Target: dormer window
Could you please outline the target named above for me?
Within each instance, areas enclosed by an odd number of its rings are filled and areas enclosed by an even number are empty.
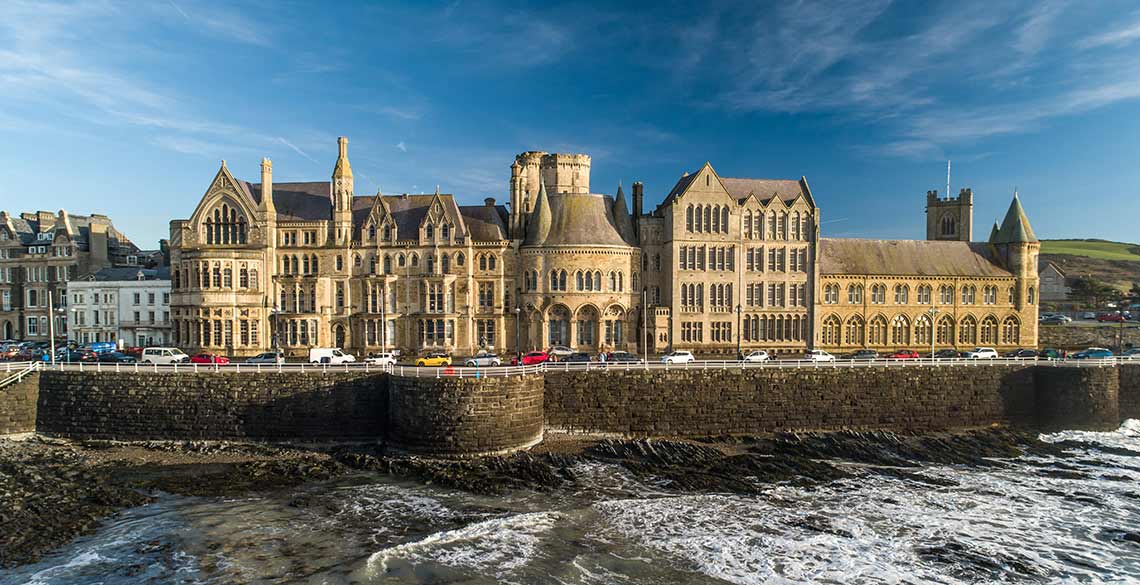
[[[390,225],[385,225],[383,229],[383,239],[386,241],[392,241],[392,229]]]
[[[375,225],[371,225],[369,226],[368,237],[369,241],[374,241],[376,238],[376,230]]]
[[[425,229],[426,237],[429,241],[434,239],[434,226],[429,224]]]
[[[442,226],[442,239],[447,242],[450,238],[450,226],[446,224]]]

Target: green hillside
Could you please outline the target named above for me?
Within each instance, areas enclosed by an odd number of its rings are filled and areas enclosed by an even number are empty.
[[[1087,240],[1041,240],[1041,254],[1079,256],[1104,260],[1116,260],[1140,262],[1140,245],[1134,244],[1091,239]]]

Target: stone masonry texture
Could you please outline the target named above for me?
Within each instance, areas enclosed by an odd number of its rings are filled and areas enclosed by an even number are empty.
[[[35,430],[40,373],[34,373],[25,377],[19,382],[8,385],[0,390],[0,436],[9,434],[31,432]]]

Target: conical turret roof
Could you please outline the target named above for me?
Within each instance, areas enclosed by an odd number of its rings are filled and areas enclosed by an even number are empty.
[[[620,184],[612,207],[614,220],[620,235],[627,243],[636,244],[637,236],[635,233],[631,216],[628,210],[622,186]]]
[[[1004,244],[1015,243],[1036,242],[1038,241],[1034,234],[1027,217],[1020,203],[1019,196],[1015,193],[1013,200],[999,229],[995,242]]]
[[[550,232],[552,221],[552,217],[549,199],[547,195],[544,181],[541,181],[535,204],[528,226],[526,238],[523,245],[532,246],[538,246],[543,244],[547,238]]]
[[[990,243],[996,243],[1000,229],[1000,228],[998,223],[996,219],[993,224],[992,228],[987,241]]]

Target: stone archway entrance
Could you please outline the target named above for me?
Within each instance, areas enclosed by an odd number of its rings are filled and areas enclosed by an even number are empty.
[[[10,340],[14,339],[14,332],[12,323],[10,321],[6,321],[3,325],[3,334],[0,338],[6,340]]]
[[[346,334],[344,326],[340,324],[334,325],[334,346],[338,348],[345,348]]]

